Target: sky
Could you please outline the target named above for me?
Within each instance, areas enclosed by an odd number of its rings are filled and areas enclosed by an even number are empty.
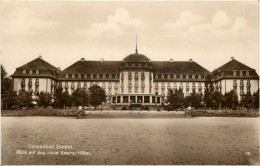
[[[258,71],[259,67],[258,2],[166,2],[157,2],[153,1],[141,2],[97,2],[79,1],[71,2],[67,1],[59,2],[47,1],[43,2],[27,1],[0,1],[1,37],[1,64],[3,64],[9,75],[13,74],[16,68],[25,64],[41,55],[44,60],[57,67],[59,67],[63,70],[82,58],[89,60],[99,60],[103,57],[105,61],[114,60],[123,60],[124,57],[135,52],[136,38],[137,33],[138,48],[138,52],[145,55],[153,61],[167,61],[172,58],[175,61],[185,61],[192,59],[208,70],[211,71],[230,61],[232,57]]]

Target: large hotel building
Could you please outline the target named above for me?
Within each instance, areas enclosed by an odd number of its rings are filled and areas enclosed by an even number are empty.
[[[239,98],[248,92],[255,93],[259,87],[259,77],[255,70],[232,58],[229,62],[218,68],[212,72],[210,72],[191,59],[187,61],[175,61],[171,59],[168,61],[151,61],[147,56],[138,53],[136,48],[136,52],[127,56],[121,61],[107,61],[103,59],[99,61],[88,61],[83,58],[62,71],[43,60],[41,56],[22,66],[18,67],[12,76],[13,80],[13,87],[15,91],[24,90],[37,92],[44,91],[54,93],[57,87],[62,87],[64,91],[71,93],[78,88],[88,88],[93,84],[97,84],[105,90],[107,95],[107,104],[122,107],[128,106],[133,103],[136,103],[148,106],[161,105],[167,96],[168,89],[182,89],[184,95],[188,95],[194,90],[198,93],[204,93],[205,85],[205,80],[208,75],[212,75],[212,80],[214,83],[214,89],[221,92],[223,94],[231,90],[235,90]]]

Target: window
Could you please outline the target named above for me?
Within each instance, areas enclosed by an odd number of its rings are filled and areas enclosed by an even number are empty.
[[[186,78],[187,79],[189,79],[189,75],[187,73]]]
[[[249,76],[249,71],[246,71],[246,76]]]
[[[198,75],[198,79],[201,79],[201,75]]]
[[[22,89],[24,90],[25,88],[25,79],[23,77],[21,84]]]
[[[26,74],[26,70],[23,70],[23,74]]]
[[[243,71],[240,71],[240,76],[243,76]]]
[[[31,92],[32,90],[32,79],[29,79],[28,86],[28,91]]]
[[[233,76],[236,76],[236,71],[233,71]]]
[[[136,81],[138,78],[138,74],[139,73],[135,72],[135,77]]]
[[[68,88],[68,82],[65,82],[65,89],[67,92]]]
[[[183,79],[183,77],[184,76],[180,75],[180,79]]]
[[[144,103],[150,103],[150,96],[144,96]]]
[[[78,82],[77,87],[79,90],[81,87],[81,82]]]
[[[75,83],[73,81],[71,84],[71,89],[74,90],[75,88]]]
[[[66,78],[69,78],[69,76],[70,75],[66,74]]]
[[[141,93],[144,93],[144,87],[141,87]]]
[[[81,74],[78,74],[78,78],[81,78]]]
[[[75,74],[72,74],[72,78],[75,78]]]
[[[176,79],[176,75],[173,75],[173,78]]]
[[[129,101],[128,100],[128,96],[123,96],[123,103],[128,103]]]
[[[30,69],[29,74],[33,74],[33,71],[31,70]]]
[[[106,89],[106,85],[105,82],[102,82],[102,88],[105,89]]]
[[[192,78],[193,79],[195,79],[195,75],[193,73]]]
[[[36,74],[39,74],[39,70],[36,70]]]

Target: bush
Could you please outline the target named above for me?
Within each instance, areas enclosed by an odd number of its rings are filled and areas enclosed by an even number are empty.
[[[22,110],[2,110],[1,114],[3,115],[1,116],[72,116],[74,117],[78,115],[78,111],[73,109],[64,110],[60,109],[26,109]]]
[[[208,117],[259,117],[259,111],[257,110],[186,110],[185,113],[187,115],[189,115],[193,117],[197,117],[201,116]]]

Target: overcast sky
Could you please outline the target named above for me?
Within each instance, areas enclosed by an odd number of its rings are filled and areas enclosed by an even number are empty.
[[[171,58],[176,61],[185,61],[191,58],[202,66],[211,71],[229,61],[232,56],[236,59],[257,70],[259,65],[258,46],[258,2],[49,2],[13,2],[1,1],[1,62],[5,67],[9,75],[13,73],[15,69],[42,55],[43,59],[55,66],[59,67],[63,70],[83,57],[87,60],[100,60],[101,57],[107,60],[121,60],[129,54],[134,53],[136,32],[138,35],[138,52],[144,54],[153,61],[164,60],[168,60]]]

